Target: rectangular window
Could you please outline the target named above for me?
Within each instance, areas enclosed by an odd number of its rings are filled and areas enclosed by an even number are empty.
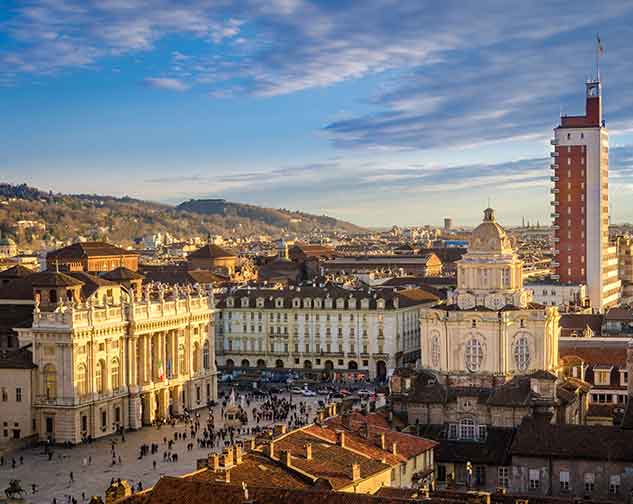
[[[17,387],[16,390],[16,402],[22,402],[22,389],[19,387]]]
[[[585,473],[584,478],[584,484],[585,492],[587,493],[591,493],[594,491],[595,483],[595,477],[594,473]]]
[[[8,393],[6,388],[4,386],[2,389],[2,400],[3,402],[7,402],[8,400]]]
[[[458,430],[457,428],[457,424],[449,424],[449,439],[457,439],[457,434]]]
[[[487,467],[478,465],[479,466],[475,466],[475,484],[478,486],[485,486],[486,484],[486,468]]]
[[[560,486],[561,491],[565,492],[569,491],[570,473],[567,471],[561,471],[559,476]]]
[[[498,484],[501,488],[508,489],[509,487],[509,467],[499,467],[498,470]]]
[[[529,489],[534,490],[540,488],[540,471],[537,469],[530,469],[529,472]]]
[[[612,475],[611,477],[610,475],[609,486],[609,494],[615,496],[619,495],[620,485],[621,484],[620,475]]]

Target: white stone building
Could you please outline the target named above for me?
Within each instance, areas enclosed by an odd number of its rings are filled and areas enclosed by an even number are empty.
[[[473,231],[468,252],[457,264],[457,289],[449,294],[446,304],[423,309],[421,315],[421,341],[422,367],[446,373],[458,373],[526,374],[535,370],[555,370],[558,364],[559,313],[555,307],[547,307],[533,303],[529,292],[523,287],[522,266],[505,231],[496,221],[494,210],[485,209],[483,222]]]
[[[328,285],[324,287],[300,287],[283,289],[242,289],[231,292],[218,301],[216,333],[218,364],[226,368],[241,367],[318,370],[335,379],[385,379],[396,366],[397,356],[403,352],[419,350],[419,311],[421,307],[437,301],[437,297],[419,289],[396,291],[349,290]]]
[[[201,291],[194,292],[145,285],[142,296],[137,299],[133,292],[110,293],[119,303],[97,305],[92,299],[104,299],[100,296],[82,297],[83,282],[65,274],[48,272],[38,274],[33,288],[38,292],[32,327],[15,329],[21,345],[31,344],[37,372],[31,395],[36,429],[40,439],[77,443],[88,437],[95,438],[113,433],[120,428],[136,429],[159,418],[204,406],[217,397],[216,375],[213,339],[213,294]],[[109,283],[103,287],[111,291],[122,289]]]

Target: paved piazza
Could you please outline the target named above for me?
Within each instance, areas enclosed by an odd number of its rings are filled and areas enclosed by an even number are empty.
[[[11,479],[19,479],[26,492],[25,496],[26,502],[37,504],[51,504],[55,497],[57,504],[63,504],[74,498],[81,504],[83,491],[87,502],[92,495],[103,495],[112,478],[126,479],[136,486],[140,480],[144,489],[152,486],[163,475],[181,475],[196,470],[196,459],[204,457],[213,450],[201,448],[195,443],[192,451],[187,451],[187,444],[191,443],[189,426],[179,422],[175,427],[163,425],[160,429],[149,427],[125,434],[126,441],[121,443],[121,436],[110,436],[88,444],[79,445],[69,449],[55,447],[52,462],[41,448],[23,450],[10,455],[4,466],[0,467],[0,502],[2,502],[3,492]],[[162,439],[174,440],[174,432],[187,433],[188,439],[175,441],[172,452],[178,455],[178,462],[163,462],[163,452],[168,450]],[[320,397],[306,398],[294,395],[293,403],[306,402],[311,409],[309,419],[314,417]],[[158,453],[138,459],[141,444],[159,443]],[[201,425],[197,436],[202,437],[208,415],[207,407],[199,410]],[[223,426],[220,403],[214,409],[216,431]],[[262,400],[253,400],[247,409],[250,428],[256,425],[252,418],[252,408],[261,404]],[[112,465],[111,439],[116,440],[116,454],[121,457],[121,464]],[[32,494],[32,483],[39,486],[37,494]],[[16,459],[16,469],[11,469],[11,457]],[[92,460],[91,465],[84,465],[82,461],[87,461],[90,456]],[[271,425],[275,422],[260,422],[260,426]],[[70,472],[73,472],[74,482],[70,484]],[[19,456],[24,457],[24,463],[20,465]],[[288,397],[287,393],[277,397]],[[215,451],[222,451],[217,445]],[[156,460],[156,470],[152,467]]]

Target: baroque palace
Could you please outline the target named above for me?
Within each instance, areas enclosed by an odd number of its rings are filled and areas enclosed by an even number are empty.
[[[211,290],[146,283],[141,275],[123,266],[98,275],[82,271],[67,272],[47,271],[25,275],[11,280],[0,289],[0,299],[5,308],[31,302],[33,307],[32,319],[15,327],[22,356],[32,362],[31,382],[21,385],[25,397],[31,397],[30,404],[24,401],[11,408],[25,425],[19,425],[21,437],[33,435],[56,442],[78,443],[83,440],[107,435],[122,429],[136,429],[153,421],[203,406],[217,397],[215,357],[213,341],[214,298]]]

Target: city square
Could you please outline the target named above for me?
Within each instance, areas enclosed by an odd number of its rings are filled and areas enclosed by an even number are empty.
[[[197,459],[206,459],[210,452],[222,452],[225,446],[224,441],[218,442],[214,449],[200,447],[195,439],[190,438],[191,423],[180,421],[174,426],[168,423],[157,426],[147,426],[135,431],[124,432],[124,436],[113,435],[88,443],[76,445],[71,448],[52,447],[53,456],[50,461],[42,446],[20,450],[11,454],[0,468],[0,490],[5,490],[10,480],[17,479],[25,491],[26,502],[37,504],[51,504],[55,498],[57,504],[72,502],[73,497],[78,502],[86,502],[94,495],[103,495],[113,479],[125,479],[138,491],[140,482],[143,489],[151,488],[162,475],[181,475],[195,471]],[[216,430],[224,426],[222,419],[222,401],[211,408],[203,408],[192,412],[192,418],[199,421],[202,429],[206,424],[211,411],[214,417]],[[252,408],[258,408],[266,401],[261,398],[249,399],[250,406],[244,408],[248,416],[248,423],[244,424],[243,429],[262,428],[285,422],[272,420],[262,420],[258,423],[252,414]],[[312,418],[318,407],[318,402],[324,397],[305,397],[295,394],[291,401],[296,405],[304,402],[308,408],[308,417]],[[141,445],[158,444],[158,452],[139,458]],[[176,461],[169,461],[163,456],[167,452],[178,455]],[[245,433],[236,435],[235,440],[249,438]],[[238,396],[236,404],[246,404],[246,400]],[[186,438],[175,440],[175,433],[184,434]],[[291,394],[285,393],[278,396],[290,400]],[[168,441],[174,441],[173,449],[168,448]],[[12,468],[12,459],[15,459],[15,468]],[[193,442],[192,450],[186,446]],[[37,485],[35,494],[32,485]],[[112,455],[113,445],[116,455]]]

